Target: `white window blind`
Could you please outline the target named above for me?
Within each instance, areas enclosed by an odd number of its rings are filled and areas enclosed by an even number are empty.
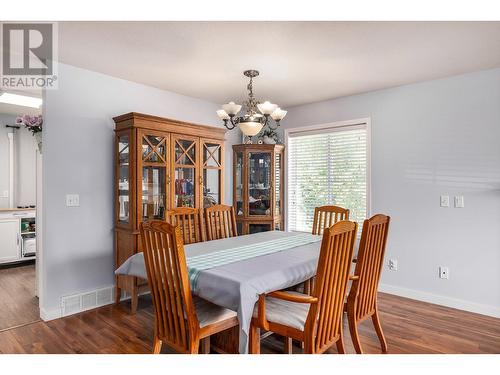
[[[367,133],[366,124],[332,128],[306,132],[289,133],[288,137],[288,207],[287,211],[288,221],[288,229],[292,231],[311,231],[312,227],[315,207],[323,205],[335,205],[350,209],[350,219],[358,222],[360,226],[367,215]]]

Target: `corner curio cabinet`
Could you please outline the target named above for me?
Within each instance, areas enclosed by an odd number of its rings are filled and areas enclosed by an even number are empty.
[[[273,230],[283,230],[283,185],[284,145],[255,144],[233,145],[233,201],[239,234],[249,234]]]
[[[115,250],[117,267],[132,255],[142,250],[142,246],[139,236],[139,226],[142,221],[153,220],[165,220],[166,211],[178,207],[204,208],[217,204],[223,203],[224,153],[225,129],[200,125],[135,113],[130,113],[115,118]],[[132,297],[132,311],[137,308],[137,296],[143,287],[147,286],[145,282],[132,277],[118,276],[117,281],[116,299],[120,298],[121,290],[127,291]]]

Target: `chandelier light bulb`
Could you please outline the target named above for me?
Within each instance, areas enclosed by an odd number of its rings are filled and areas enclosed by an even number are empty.
[[[220,119],[223,120],[229,120],[230,117],[229,116],[225,110],[221,109],[219,110],[217,110],[217,114]]]
[[[257,106],[260,112],[265,115],[269,115],[273,113],[278,107],[277,105],[272,103],[268,101],[266,101],[263,103],[257,104]]]
[[[287,112],[286,110],[282,110],[282,109],[278,107],[271,115],[271,118],[275,121],[279,121],[283,119],[286,116]]]
[[[234,103],[232,101],[228,103],[223,105],[222,108],[228,115],[235,115],[240,111],[242,106]]]

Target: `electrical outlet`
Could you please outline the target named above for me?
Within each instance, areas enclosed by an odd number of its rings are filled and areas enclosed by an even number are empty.
[[[389,269],[393,271],[397,271],[398,269],[398,261],[395,259],[390,259],[388,265]]]
[[[79,195],[77,194],[67,194],[66,197],[66,206],[69,207],[79,207]]]
[[[444,266],[440,266],[439,269],[439,277],[442,279],[449,279],[449,268]]]
[[[440,207],[449,207],[450,203],[450,200],[448,195],[441,195],[440,198]]]
[[[455,196],[454,201],[455,199],[455,208],[464,208],[464,197],[462,196]]]
[[[2,198],[8,198],[9,196],[9,190],[4,190],[2,196]]]

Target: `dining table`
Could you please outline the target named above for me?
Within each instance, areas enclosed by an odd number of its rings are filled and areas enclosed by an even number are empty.
[[[192,293],[206,300],[237,312],[239,323],[239,353],[248,353],[248,341],[250,325],[255,305],[261,294],[292,287],[315,276],[320,250],[322,236],[301,232],[270,231],[190,244],[184,246]],[[127,275],[147,279],[143,253],[139,252],[129,258],[114,272],[118,275]]]

